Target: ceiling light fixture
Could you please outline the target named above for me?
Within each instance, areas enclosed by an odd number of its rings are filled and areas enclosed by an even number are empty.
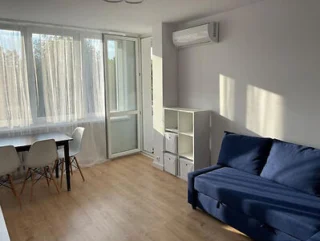
[[[139,4],[143,2],[143,0],[104,0],[105,2],[112,3],[116,3],[125,2],[129,4]]]

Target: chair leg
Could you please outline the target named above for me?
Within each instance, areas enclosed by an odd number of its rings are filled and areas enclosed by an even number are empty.
[[[31,172],[31,183],[32,181],[30,196],[30,201],[32,201],[33,193],[33,187],[35,183],[34,178],[35,180],[35,173],[32,169]]]
[[[20,197],[17,193],[15,187],[13,183],[12,177],[9,173],[8,177],[8,181],[9,180],[12,191],[14,195],[17,199],[19,203],[20,207],[21,210],[22,206],[22,205]]]
[[[65,162],[63,158],[61,165],[61,171],[60,184],[60,188],[62,188],[63,178],[64,168],[64,164]]]
[[[32,169],[28,168],[25,179],[23,183],[22,189],[21,189],[20,194],[21,196],[23,192],[25,187],[26,182],[29,177],[29,174],[31,170]]]
[[[57,165],[59,165],[59,160],[56,160],[54,164],[53,169],[55,170]]]
[[[54,169],[55,171],[54,167],[51,171],[49,166],[48,168],[47,166],[49,173],[50,171],[50,175],[55,186],[58,193],[60,193],[58,186],[56,182],[55,177],[53,174]]]
[[[50,179],[49,179],[47,171],[45,167],[43,168],[43,172],[44,172],[47,184],[48,188],[50,185]]]
[[[81,169],[78,162],[77,158],[74,156],[74,159],[76,163],[77,167],[79,170],[82,177],[83,181],[85,181],[85,179]]]
[[[72,166],[73,168],[72,162],[73,164],[73,160],[71,156],[70,159],[70,166],[69,164],[71,175],[73,175],[73,169]]]

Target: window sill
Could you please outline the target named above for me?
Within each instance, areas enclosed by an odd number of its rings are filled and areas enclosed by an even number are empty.
[[[21,132],[22,133],[27,133],[38,132],[42,130],[54,129],[59,128],[63,128],[93,123],[91,124],[101,124],[105,123],[105,118],[92,118],[90,119],[81,120],[74,122],[67,122],[57,123],[39,124],[35,124],[31,126],[27,127],[18,127],[10,129],[8,128],[0,128],[0,134],[12,134]]]
[[[27,127],[19,127],[10,129],[8,128],[0,128],[0,135],[3,134],[27,133],[31,133],[35,132],[47,131],[51,129],[52,129],[53,132],[56,128],[64,128],[81,125],[92,124],[103,124],[105,123],[105,119],[104,117],[102,118],[90,118],[83,120],[81,120],[74,122],[50,123],[46,124],[35,124],[31,126]],[[130,118],[127,114],[126,116],[122,116],[112,117],[110,120],[111,123],[118,122],[126,121],[130,120]]]

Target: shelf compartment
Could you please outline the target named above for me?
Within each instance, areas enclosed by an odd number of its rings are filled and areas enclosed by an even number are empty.
[[[178,151],[178,134],[169,132],[166,132],[165,135],[165,150],[170,152],[172,153],[176,153],[177,155]]]
[[[182,133],[193,133],[194,128],[193,119],[193,113],[185,112],[179,112],[179,131]]]
[[[194,156],[193,137],[188,136],[180,133],[179,135],[178,144],[179,156],[180,156],[184,157],[193,161],[194,160]]]
[[[183,180],[188,181],[188,173],[192,172],[193,170],[194,172],[194,163],[189,160],[185,158],[183,158],[181,157],[179,162],[180,178],[185,179]]]
[[[166,109],[164,110],[165,120],[165,130],[166,130],[177,133],[178,131],[178,112],[174,110],[170,110]]]

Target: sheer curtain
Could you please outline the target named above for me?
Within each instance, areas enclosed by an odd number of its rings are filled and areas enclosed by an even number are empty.
[[[73,37],[65,36],[42,34],[32,34],[33,53],[35,70],[36,74],[37,92],[42,92],[41,95],[45,98],[37,100],[39,108],[42,100],[44,103],[40,112],[45,113],[46,122],[55,123],[68,122],[85,118],[86,106],[80,103],[84,103],[84,85],[81,72],[81,60],[79,52],[80,48],[80,42],[73,39]],[[41,87],[39,84],[41,81]]]
[[[82,126],[86,128],[84,135],[82,150],[78,157],[80,164],[84,166],[89,166],[106,160],[105,98],[102,34],[88,33],[58,29],[27,27],[13,29],[4,29],[0,27],[0,136],[14,136],[57,131],[66,133],[70,135],[77,126]]]
[[[20,31],[8,30],[1,29],[0,32],[0,128],[11,128],[31,125],[32,121],[29,97],[29,90],[27,78],[27,71],[25,51],[24,38]]]

